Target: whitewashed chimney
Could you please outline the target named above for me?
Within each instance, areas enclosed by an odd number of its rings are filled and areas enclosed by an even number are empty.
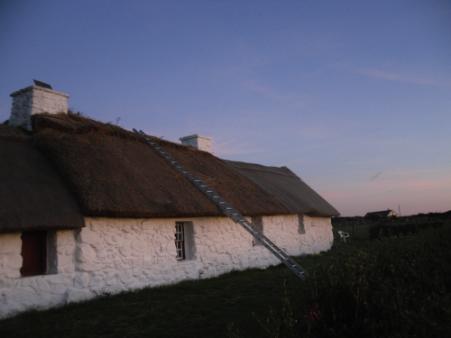
[[[202,136],[195,134],[193,135],[186,136],[180,138],[181,143],[184,145],[190,146],[196,149],[212,153],[213,151],[212,139],[210,137]]]
[[[31,116],[36,114],[43,113],[55,114],[58,113],[68,113],[68,102],[69,94],[64,93],[53,90],[49,84],[40,81],[34,80],[34,84],[25,88],[16,91],[10,94],[12,101],[11,115],[9,121],[9,125],[31,129]]]

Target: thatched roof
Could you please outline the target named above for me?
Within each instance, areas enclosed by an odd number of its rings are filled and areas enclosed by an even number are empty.
[[[301,213],[304,214],[320,216],[338,216],[338,211],[311,188],[294,173],[286,167],[271,167],[250,163],[231,161],[226,162],[241,174],[251,180],[259,186],[288,209],[290,213],[297,214]]]
[[[31,229],[68,228],[77,228],[83,226],[83,218],[75,201],[68,191],[59,175],[45,158],[32,144],[30,136],[16,128],[0,124],[0,232],[4,232]]]
[[[34,138],[38,147],[53,163],[65,178],[72,191],[77,197],[84,214],[88,216],[133,217],[172,217],[213,216],[222,215],[221,211],[190,183],[170,166],[144,142],[141,137],[113,125],[105,124],[78,116],[70,115],[37,115],[34,119]],[[177,144],[157,139],[161,144],[190,171],[204,180],[246,215],[288,213],[287,209],[257,185],[230,168],[225,162],[208,153]]]
[[[217,216],[223,215],[218,208],[144,142],[142,137],[117,126],[99,122],[73,114],[54,115],[40,114],[33,116],[33,130],[30,135],[8,126],[0,126],[0,153],[2,160],[0,164],[0,174],[4,182],[0,197],[4,203],[0,207],[0,229],[6,230],[33,227],[50,227],[58,226],[77,227],[82,225],[82,216],[123,217],[137,218]],[[154,138],[184,166],[195,175],[201,178],[244,214],[250,216],[301,213],[332,216],[338,212],[326,202],[287,168],[273,168],[243,163],[224,161],[206,152]]]

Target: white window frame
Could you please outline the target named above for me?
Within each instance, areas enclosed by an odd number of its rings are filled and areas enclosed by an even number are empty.
[[[180,261],[186,259],[185,236],[185,222],[176,222],[175,229],[175,239],[176,255],[176,259]]]

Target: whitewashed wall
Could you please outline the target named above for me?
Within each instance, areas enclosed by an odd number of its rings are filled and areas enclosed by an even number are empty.
[[[32,308],[45,308],[70,302],[88,299],[104,293],[114,293],[137,288],[175,283],[182,280],[213,277],[232,270],[240,270],[252,267],[264,268],[279,263],[263,246],[253,246],[251,236],[242,228],[227,218],[167,219],[124,219],[90,218],[86,219],[86,227],[81,230],[62,230],[57,232],[57,274],[20,278],[20,268],[22,263],[20,234],[0,234],[0,318]],[[304,217],[304,235],[300,229],[297,215],[287,216],[278,216],[263,217],[263,228],[266,235],[291,255],[309,254],[327,250],[331,247],[333,239],[331,224],[329,218]],[[194,225],[195,251],[195,259],[177,262],[175,255],[174,234],[176,221],[192,221]]]
[[[57,113],[68,113],[68,100],[69,96],[67,94],[49,89],[33,85],[15,92],[10,95],[14,98],[13,99],[9,124],[13,126],[17,126],[31,129],[31,115],[42,113],[56,114]]]

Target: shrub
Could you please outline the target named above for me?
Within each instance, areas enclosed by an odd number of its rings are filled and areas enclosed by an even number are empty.
[[[377,337],[385,336],[402,337],[442,337],[451,336],[451,229],[444,228],[439,230],[427,230],[415,236],[406,236],[401,239],[391,238],[366,243],[356,247],[343,248],[333,251],[328,263],[318,266],[304,283],[302,290],[293,304],[293,298],[288,297],[282,301],[284,305],[279,314],[268,314],[269,321],[273,325],[266,325],[265,329],[269,337]],[[267,327],[274,328],[268,331]]]

